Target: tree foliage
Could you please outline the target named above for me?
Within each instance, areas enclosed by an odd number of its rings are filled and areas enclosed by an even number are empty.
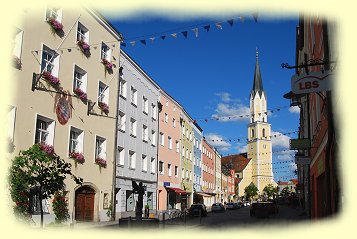
[[[251,184],[247,186],[244,190],[245,194],[245,196],[247,199],[251,199],[250,198],[255,196],[258,195],[258,188],[253,184],[255,183],[251,183]]]
[[[275,187],[271,184],[268,184],[268,185],[264,187],[263,192],[265,192],[268,197],[269,198],[273,197],[277,195],[278,191],[277,187]]]
[[[71,169],[71,164],[66,162],[57,155],[55,153],[52,146],[35,144],[25,151],[20,151],[18,156],[15,157],[9,171],[9,183],[11,198],[15,203],[14,210],[15,214],[24,218],[29,217],[29,203],[30,191],[34,189],[39,189],[39,199],[47,199],[53,196],[57,192],[62,191],[65,187],[64,181],[67,176],[69,176],[78,184],[82,184],[83,180],[72,174]],[[43,210],[41,210],[41,224],[43,217]]]

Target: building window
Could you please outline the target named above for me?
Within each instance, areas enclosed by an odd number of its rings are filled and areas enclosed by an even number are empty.
[[[185,125],[182,125],[182,130],[184,137],[185,135]]]
[[[168,107],[169,102],[167,100],[166,103],[166,107]]]
[[[127,82],[121,78],[120,77],[119,86],[119,92],[120,96],[124,97],[126,99],[127,94],[126,92],[127,86]]]
[[[144,142],[148,142],[148,127],[145,125],[143,125],[142,134],[142,138]]]
[[[173,117],[173,126],[175,129],[176,125],[176,121]]]
[[[186,147],[182,146],[182,153],[181,151],[182,154],[183,159],[185,155],[185,148]]]
[[[108,104],[109,98],[109,87],[103,83],[104,82],[99,81],[98,92],[98,102],[102,102]]]
[[[183,180],[185,177],[185,170],[186,169],[182,168],[182,171],[181,174]]]
[[[11,106],[6,118],[7,120],[7,125],[8,133],[7,135],[8,137],[11,141],[12,142],[14,141],[14,137],[15,123],[16,111],[16,107],[12,106]]]
[[[251,132],[251,137],[254,138],[254,129],[252,129]]]
[[[49,214],[48,206],[49,204],[47,199],[42,199],[42,202],[40,201],[39,196],[39,188],[37,187],[32,189],[31,189],[29,193],[29,205],[30,213],[34,215],[37,215],[41,213],[41,208],[40,210],[41,205],[39,204],[42,204],[42,211],[47,214],[48,212]]]
[[[172,176],[172,171],[171,164],[168,164],[168,176],[172,177],[170,176]]]
[[[69,149],[69,153],[79,153],[83,152],[83,136],[84,134],[82,130],[72,127],[71,126],[70,132]]]
[[[137,90],[132,86],[131,85],[131,89],[130,93],[131,91],[130,97],[131,103],[136,106],[137,104]]]
[[[169,135],[168,137],[168,148],[171,149],[172,149],[172,139]]]
[[[79,22],[78,21],[77,36],[77,41],[82,41],[86,43],[89,43],[89,32],[87,28],[82,24]]]
[[[189,152],[187,148],[186,151],[186,158],[189,159]]]
[[[23,36],[23,31],[17,28],[16,27],[15,37],[14,35],[13,42],[13,56],[17,58],[19,62],[19,63],[18,67],[21,68],[21,54],[22,50]]]
[[[179,153],[179,150],[180,146],[179,141],[176,140],[176,152]]]
[[[157,116],[157,109],[155,104],[152,104],[152,113],[151,117],[156,120]]]
[[[54,19],[58,21],[59,22],[63,21],[62,20],[62,9],[58,8],[47,8],[46,13],[46,20],[50,19]]]
[[[192,161],[192,151],[190,151],[189,156],[190,161]]]
[[[190,171],[186,170],[186,179],[189,179],[189,172]]]
[[[44,45],[43,47],[41,65],[41,73],[45,71],[56,77],[58,77],[59,65],[59,56],[55,51]]]
[[[168,121],[168,114],[166,112],[164,116],[165,123],[169,122]]]
[[[151,141],[153,146],[156,146],[156,132],[152,130],[151,135],[153,136],[151,138],[153,139]]]
[[[164,174],[164,162],[160,161],[159,162],[159,172],[160,174]]]
[[[129,169],[135,169],[136,159],[136,153],[133,151],[129,150]]]
[[[74,70],[73,87],[73,91],[77,90],[75,89],[80,89],[81,91],[86,92],[87,78],[87,74],[84,70],[77,66],[75,66]]]
[[[147,156],[146,155],[142,155],[142,171],[147,172]]]
[[[175,170],[174,168],[175,172],[173,173],[175,173],[175,177],[178,177],[178,166],[175,166]]]
[[[35,143],[36,144],[46,144],[53,145],[55,121],[52,120],[42,116],[38,115],[37,117],[36,124]]]
[[[130,120],[130,135],[134,137],[136,137],[136,120],[132,118]]]
[[[109,207],[109,202],[110,200],[109,193],[104,193],[103,196],[103,209],[108,209]]]
[[[118,147],[118,153],[119,161],[118,159],[119,165],[124,166],[125,152],[124,148],[119,146]]]
[[[267,137],[265,135],[265,129],[263,127],[262,132],[263,137]]]
[[[176,110],[176,106],[174,104],[173,109],[174,113]]]
[[[106,44],[102,42],[101,47],[101,59],[105,59],[109,61],[110,61],[111,54],[111,50]]]
[[[159,141],[160,145],[164,146],[164,135],[161,131],[160,133],[160,138],[159,136],[160,143]]]
[[[148,114],[148,100],[144,95],[143,97],[143,112],[146,114]]]
[[[100,158],[104,160],[106,159],[106,142],[105,138],[99,137],[101,136],[96,136],[96,142],[95,155],[95,159]]]
[[[119,123],[118,127],[120,131],[125,132],[126,120],[126,116],[123,112],[119,111],[119,116],[118,123]]]
[[[154,174],[155,172],[156,165],[155,164],[155,158],[151,158],[151,173]]]

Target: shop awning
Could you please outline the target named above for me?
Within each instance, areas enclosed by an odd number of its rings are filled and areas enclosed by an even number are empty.
[[[183,194],[187,194],[187,192],[179,188],[170,187],[166,187],[166,189],[172,190],[176,192],[174,193]]]
[[[195,192],[196,194],[206,197],[210,197],[213,196],[202,192]]]

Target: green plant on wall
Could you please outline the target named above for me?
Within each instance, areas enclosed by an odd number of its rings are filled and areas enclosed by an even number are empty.
[[[69,176],[78,184],[82,184],[83,179],[79,178],[72,174],[71,169],[71,164],[67,163],[56,154],[52,146],[44,144],[35,144],[28,149],[20,152],[12,161],[9,172],[9,188],[11,197],[15,204],[14,207],[14,213],[19,217],[26,220],[30,219],[30,209],[29,200],[31,196],[31,192],[35,191],[38,197],[40,202],[44,199],[47,199],[64,190],[65,186],[64,181],[67,176]],[[41,215],[41,226],[43,226],[43,211],[42,204],[43,203],[39,203]]]

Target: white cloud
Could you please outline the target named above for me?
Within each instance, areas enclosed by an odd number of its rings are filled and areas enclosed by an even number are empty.
[[[250,114],[250,110],[249,107],[245,106],[244,105],[239,103],[230,104],[222,103],[217,104],[216,112],[217,113],[212,115],[213,118],[219,118],[219,121],[227,122],[230,121],[248,121],[250,118],[245,116]]]
[[[240,145],[238,146],[237,147],[238,153],[246,153],[247,151],[247,145],[242,145],[244,146]]]
[[[224,92],[220,93],[216,93],[215,95],[219,97],[221,102],[218,103],[215,110],[216,113],[212,115],[212,118],[218,118],[220,122],[237,121],[247,121],[249,120],[249,116],[245,116],[250,114],[250,108],[242,104],[240,99],[236,99],[232,98],[230,93]]]
[[[231,101],[231,94],[227,93],[228,92],[225,92],[221,93],[216,93],[216,95],[220,97],[222,101],[227,103]]]
[[[271,138],[273,154],[275,155],[278,160],[285,161],[293,160],[295,151],[293,150],[289,150],[290,148],[290,137],[286,135],[284,135],[280,132],[276,132],[272,131],[272,136],[274,135],[278,135],[275,137],[273,137]]]
[[[293,106],[289,108],[289,112],[296,114],[300,114],[300,108],[297,106]]]
[[[220,135],[212,133],[210,133],[204,136],[210,145],[216,148],[220,151],[229,151],[231,146],[231,144],[225,141],[223,137]]]

